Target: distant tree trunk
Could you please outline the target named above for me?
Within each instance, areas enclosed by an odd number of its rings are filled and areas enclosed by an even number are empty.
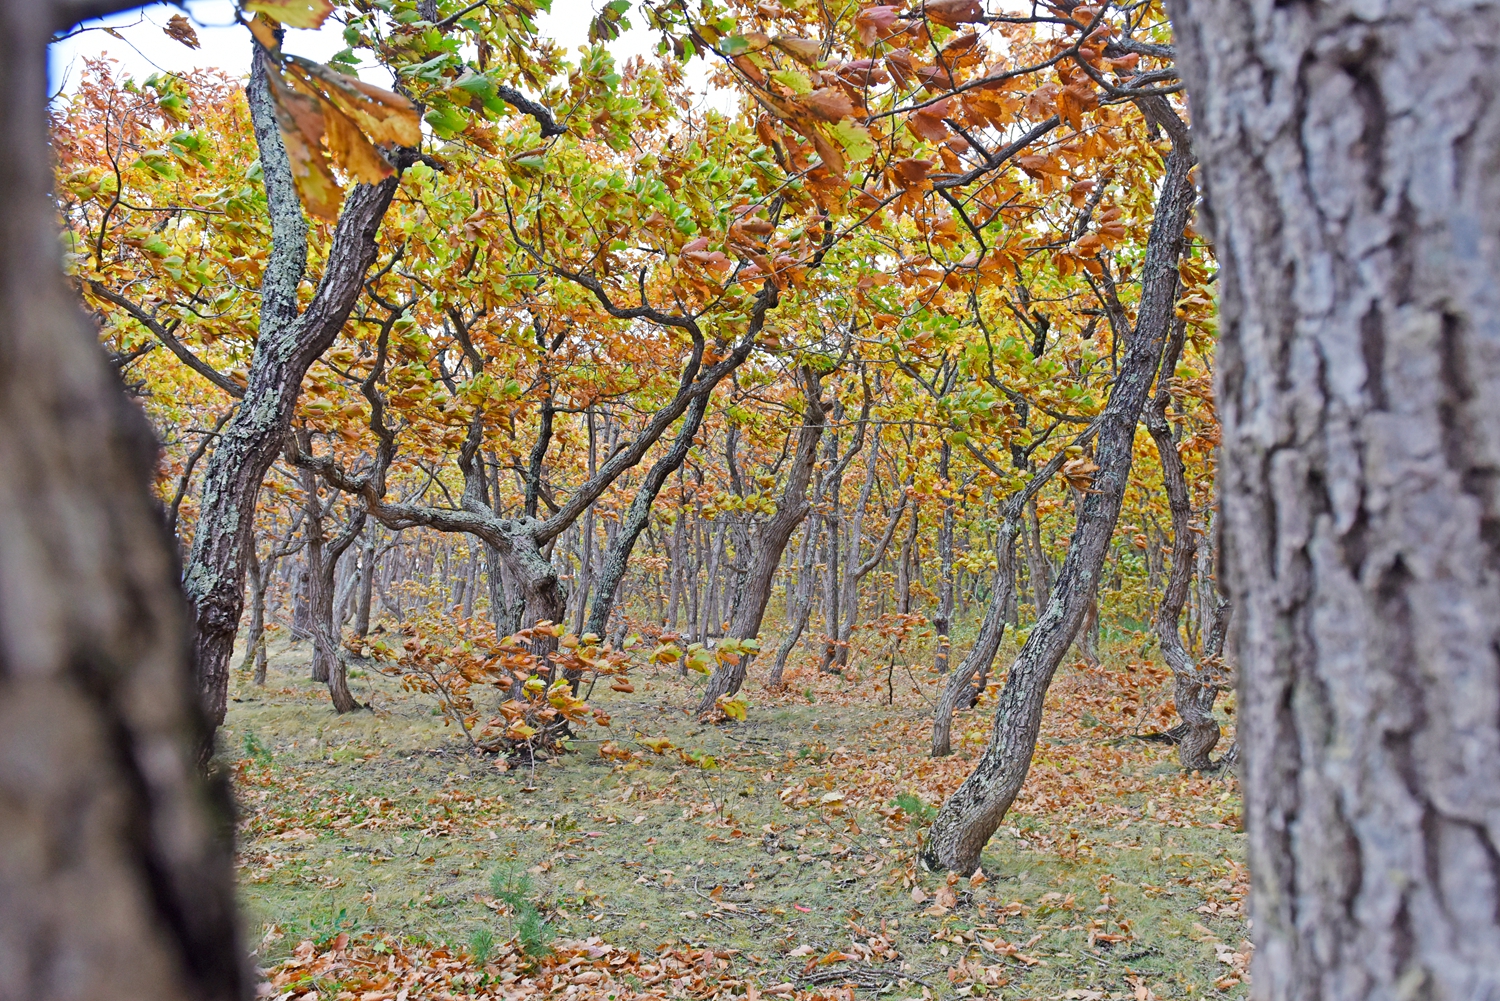
[[[223,721],[227,706],[228,668],[243,604],[245,553],[253,533],[255,501],[260,485],[282,446],[305,373],[314,361],[332,344],[361,293],[365,275],[375,258],[378,229],[399,183],[399,174],[376,186],[355,185],[346,200],[329,249],[325,269],[310,304],[299,310],[299,293],[307,263],[307,225],[294,186],[290,164],[277,127],[261,58],[256,56],[247,92],[271,217],[272,245],[262,283],[259,333],[242,402],[221,435],[205,470],[191,553],[184,569],[184,585],[195,616],[195,668],[212,731]],[[205,760],[212,751],[211,742],[202,749]]]
[[[648,523],[655,501],[668,477],[679,469],[690,451],[709,404],[708,394],[694,400],[685,413],[682,425],[671,446],[652,466],[643,478],[601,561],[594,600],[590,608],[587,629],[602,638],[606,635],[609,618],[636,542]]]
[[[266,684],[267,663],[265,631],[266,586],[267,582],[256,549],[254,537],[247,550],[247,577],[250,589],[250,618],[246,641],[245,654],[241,670],[253,670],[253,683],[260,688]]]
[[[1137,426],[1154,379],[1176,305],[1179,255],[1195,192],[1188,176],[1193,163],[1184,128],[1174,135],[1141,271],[1142,287],[1135,330],[1115,332],[1128,335],[1123,358],[1107,402],[1097,422],[1096,471],[1078,515],[1072,539],[1049,602],[1015,660],[1000,695],[991,739],[974,771],[942,807],[930,830],[921,855],[930,867],[971,873],[978,866],[981,852],[1025,781],[1035,746],[1048,686],[1079,627],[1098,583],[1128,481]]]
[[[730,637],[741,640],[758,638],[777,572],[787,545],[797,526],[805,520],[810,509],[808,490],[820,440],[827,422],[822,400],[819,377],[811,368],[803,367],[801,373],[805,404],[804,416],[788,471],[787,479],[774,516],[760,526],[751,550],[751,564],[731,615]],[[705,712],[712,708],[720,696],[738,693],[754,654],[746,654],[734,665],[720,664],[710,679],[697,711]]]
[[[366,541],[361,553],[356,598],[356,608],[354,628],[356,635],[362,639],[368,635],[371,623],[371,609],[376,557],[376,533],[373,529],[366,534]]]
[[[1172,546],[1170,574],[1157,613],[1156,627],[1163,657],[1174,676],[1174,705],[1183,723],[1172,732],[1183,768],[1207,772],[1220,766],[1209,758],[1222,733],[1212,711],[1221,686],[1217,648],[1207,649],[1201,661],[1195,660],[1183,644],[1180,623],[1181,612],[1187,598],[1198,547],[1197,537],[1190,525],[1192,511],[1185,470],[1166,417],[1171,394],[1163,384],[1146,412],[1146,425],[1158,451],[1172,527]],[[1173,372],[1184,342],[1184,323],[1176,324],[1161,367],[1164,374]],[[1223,626],[1210,631],[1222,643]],[[1219,605],[1217,619],[1227,613],[1227,603]]]
[[[1043,548],[1035,497],[1029,503],[1023,541],[1028,565],[1028,573],[1033,601],[1037,616],[1041,616],[1050,600],[1051,582],[1051,564]]]
[[[911,568],[913,555],[920,526],[920,501],[916,501],[913,507],[912,513],[899,555],[897,571],[897,609],[900,614],[911,614]]]
[[[810,616],[816,546],[816,520],[808,517],[801,547],[800,562],[795,597],[789,595],[786,633],[778,647],[772,669],[767,678],[765,688],[777,692],[784,687],[783,674],[789,657],[806,628]]]
[[[339,560],[363,530],[366,518],[363,508],[357,510],[344,530],[335,538],[326,541],[323,536],[323,510],[317,495],[319,480],[313,469],[304,468],[302,472],[303,487],[307,494],[307,550],[309,567],[309,590],[310,624],[314,645],[312,677],[327,682],[334,709],[341,714],[357,710],[361,705],[352,697],[347,684],[347,665],[341,651],[340,628],[334,621],[334,581]]]
[[[1500,66],[1494,54],[1500,10],[1485,4],[1175,0],[1171,4],[1201,152],[1220,276],[1221,312],[1216,398],[1223,427],[1220,493],[1240,690],[1239,714],[1255,937],[1254,992],[1261,999],[1500,997],[1500,529],[1500,144]]]
[[[1014,557],[1016,537],[1019,533],[1019,525],[1009,525],[1001,531],[1002,541],[996,552],[1000,563],[995,575],[995,586],[974,644],[955,670],[949,674],[935,709],[931,755],[939,758],[951,754],[951,729],[953,713],[960,706],[978,696],[972,685],[978,673],[987,671],[1002,642],[1006,623],[1004,614],[1014,587]]]
[[[111,5],[0,0],[0,295],[0,512],[0,981],[0,997],[10,1001],[237,1001],[248,997],[249,968],[240,949],[232,872],[232,813],[226,784],[203,778],[194,761],[206,730],[191,674],[188,615],[179,589],[176,550],[151,489],[157,452],[148,423],[125,394],[61,275],[46,118],[48,40],[71,22],[63,13],[108,14]]]
[[[954,499],[950,496],[944,499],[938,535],[939,573],[938,608],[933,620],[936,646],[936,668],[939,674],[946,674],[949,666],[950,633],[954,604]],[[951,446],[945,441],[941,447],[938,474],[945,488],[951,488],[950,474]]]

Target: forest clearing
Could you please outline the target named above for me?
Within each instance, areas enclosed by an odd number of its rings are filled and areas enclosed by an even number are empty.
[[[763,993],[783,997],[887,996],[1061,998],[1241,996],[1249,958],[1244,905],[1247,889],[1237,787],[1232,777],[1183,776],[1168,748],[1130,738],[1163,716],[1167,672],[1146,662],[1101,669],[1078,662],[1060,678],[1028,786],[986,854],[982,880],[952,879],[922,869],[915,848],[925,821],[970,767],[979,733],[946,760],[915,757],[930,732],[933,680],[923,671],[921,694],[903,677],[893,707],[870,704],[859,682],[798,670],[784,696],[757,692],[747,721],[704,724],[686,712],[701,690],[669,669],[639,674],[634,694],[602,692],[590,700],[612,716],[608,737],[635,750],[629,762],[610,762],[588,741],[576,752],[528,768],[474,755],[424,699],[371,672],[350,683],[376,711],[336,717],[307,673],[308,644],[274,643],[268,687],[239,686],[225,726],[241,808],[240,887],[258,960],[270,973],[273,997],[393,996],[519,997],[564,990],[581,997]],[[528,879],[546,931],[520,931],[521,916],[491,885]],[[522,951],[529,935],[543,941],[535,964]],[[709,770],[687,755],[712,756]]]
[[[668,999],[1459,1001],[1500,998],[1500,177],[1500,6],[1443,0],[242,0],[0,0],[0,600],[0,1001],[610,1001]]]

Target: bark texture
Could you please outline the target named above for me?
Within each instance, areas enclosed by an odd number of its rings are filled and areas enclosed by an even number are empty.
[[[263,278],[259,334],[241,404],[222,432],[205,471],[192,549],[184,571],[184,584],[195,619],[195,666],[201,695],[212,729],[222,723],[226,711],[230,660],[243,605],[247,547],[253,543],[254,506],[259,487],[282,446],[302,380],[309,366],[331,345],[361,293],[363,280],[376,255],[378,229],[399,183],[399,174],[377,186],[357,185],[350,191],[337,225],[323,275],[308,307],[299,314],[297,292],[306,271],[307,229],[266,88],[264,69],[257,60],[247,92],[260,155],[273,231],[273,244]],[[211,730],[202,756],[212,753]]]
[[[1168,158],[1143,268],[1143,285],[1136,327],[1128,339],[1118,375],[1103,412],[1097,419],[1096,473],[1081,508],[1063,565],[1054,583],[1050,600],[1013,664],[1000,695],[991,740],[974,770],[939,812],[922,851],[928,866],[968,873],[978,867],[982,849],[997,828],[1027,775],[1038,734],[1046,692],[1055,670],[1071,644],[1095,594],[1129,476],[1135,431],[1154,379],[1175,306],[1182,234],[1194,200],[1189,174],[1194,159],[1184,140],[1177,143]]]
[[[193,759],[203,726],[192,682],[186,612],[177,583],[175,551],[150,488],[156,455],[149,426],[125,394],[63,280],[50,184],[46,118],[48,38],[80,4],[63,7],[36,0],[0,0],[0,290],[7,307],[0,315],[0,623],[0,1001],[169,1001],[244,998],[248,981],[236,931],[227,789],[200,776]]]
[[[1451,2],[1274,4],[1265,0],[1179,0],[1171,4],[1204,172],[1221,278],[1220,414],[1223,423],[1222,506],[1242,696],[1239,705],[1255,935],[1254,992],[1261,999],[1500,997],[1500,430],[1500,68],[1494,51],[1500,12],[1493,4]]]

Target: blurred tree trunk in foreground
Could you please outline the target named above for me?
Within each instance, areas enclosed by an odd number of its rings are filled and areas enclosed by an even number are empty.
[[[189,633],[172,546],[149,488],[156,452],[146,420],[128,400],[63,281],[53,207],[45,115],[48,40],[54,29],[111,8],[104,4],[0,0],[0,231],[0,278],[7,308],[0,315],[0,796],[0,1001],[230,999],[244,997],[245,975],[235,925],[227,790],[199,776],[194,747],[204,731],[189,664]]]

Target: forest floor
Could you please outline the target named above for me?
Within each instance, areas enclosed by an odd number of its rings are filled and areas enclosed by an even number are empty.
[[[967,774],[988,733],[985,704],[955,720],[956,755],[937,761],[927,755],[937,675],[897,671],[893,706],[882,668],[856,679],[789,671],[789,692],[774,697],[751,685],[748,721],[707,725],[686,714],[704,680],[640,666],[630,695],[599,687],[589,701],[613,717],[608,732],[590,726],[573,753],[530,769],[470,753],[430,700],[377,673],[355,672],[355,695],[375,709],[336,717],[323,687],[307,680],[308,646],[276,642],[268,687],[237,681],[222,744],[240,802],[239,873],[247,936],[267,977],[265,997],[361,999],[692,996],[797,997],[1136,999],[1245,995],[1247,876],[1235,778],[1183,774],[1171,748],[1133,739],[1171,722],[1167,673],[1126,651],[1094,669],[1080,662],[1063,668],[1052,688],[1037,756],[1023,792],[983,856],[982,874],[963,878],[927,872],[915,861],[926,819]],[[603,737],[637,752],[629,761],[608,761],[596,751]]]

